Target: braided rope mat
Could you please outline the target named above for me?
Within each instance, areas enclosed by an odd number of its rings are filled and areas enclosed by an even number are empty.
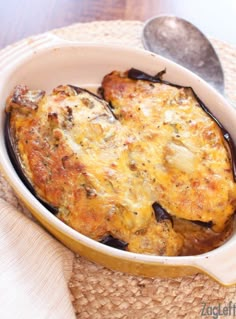
[[[69,283],[73,303],[77,318],[83,319],[87,318],[102,319],[129,318],[127,319],[186,318],[190,319],[200,318],[203,302],[207,306],[228,305],[230,301],[236,304],[236,286],[227,288],[221,286],[203,274],[173,279],[143,278],[112,271],[88,261],[84,258],[76,255],[74,261],[72,278]],[[107,43],[116,43],[133,47],[142,48],[141,33],[143,23],[136,21],[104,21],[100,22],[81,23],[52,31],[58,36],[68,40]],[[236,102],[236,48],[220,41],[212,39],[213,44],[221,59],[225,74],[226,95],[232,102]],[[4,179],[0,175],[0,196],[22,211],[27,212]],[[204,318],[214,318],[209,315]]]

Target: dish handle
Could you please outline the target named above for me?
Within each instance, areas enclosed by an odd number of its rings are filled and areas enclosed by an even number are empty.
[[[201,269],[205,273],[209,275],[222,285],[226,286],[230,286],[236,284],[236,263],[235,250],[236,252],[235,246],[235,242],[231,239],[232,241],[224,244],[223,246],[218,248],[214,251],[210,252],[209,254],[205,254],[199,257],[196,262],[197,267]]]
[[[34,54],[42,49],[57,47],[58,45],[62,46],[70,43],[76,43],[76,41],[70,41],[59,37],[51,32],[47,32],[45,33],[27,38],[13,44],[0,51],[0,71],[3,72],[14,64],[18,62],[19,58],[21,61],[22,56],[26,56]]]

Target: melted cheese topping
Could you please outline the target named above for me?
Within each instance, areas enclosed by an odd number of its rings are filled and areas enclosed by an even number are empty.
[[[229,159],[219,128],[202,110],[189,92],[164,85],[130,80],[113,73],[105,78],[103,84],[105,97],[114,107],[115,118],[105,102],[82,90],[78,93],[68,86],[61,86],[55,89],[51,95],[45,96],[34,110],[23,112],[24,106],[12,107],[11,122],[22,163],[27,175],[40,197],[59,209],[58,217],[75,229],[96,240],[100,240],[109,234],[128,243],[128,250],[145,253],[164,255],[177,255],[181,253],[183,238],[180,233],[175,232],[169,220],[156,221],[152,207],[153,202],[159,202],[171,215],[182,218],[206,222],[213,221],[215,231],[222,231],[227,221],[233,212],[236,195]]]

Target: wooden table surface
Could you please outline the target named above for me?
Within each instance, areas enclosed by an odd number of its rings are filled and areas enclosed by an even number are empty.
[[[167,14],[177,15],[186,19],[198,26],[206,35],[236,45],[236,0],[134,0],[5,0],[0,0],[0,48],[26,37],[53,29],[79,22],[87,22],[95,20],[110,20],[119,19],[144,21],[156,15]]]

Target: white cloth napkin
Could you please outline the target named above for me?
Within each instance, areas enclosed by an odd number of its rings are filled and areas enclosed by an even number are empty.
[[[72,273],[73,253],[63,246],[49,235],[46,231],[2,199],[0,199],[0,319],[7,319],[74,319],[75,315],[71,301],[67,283]]]

